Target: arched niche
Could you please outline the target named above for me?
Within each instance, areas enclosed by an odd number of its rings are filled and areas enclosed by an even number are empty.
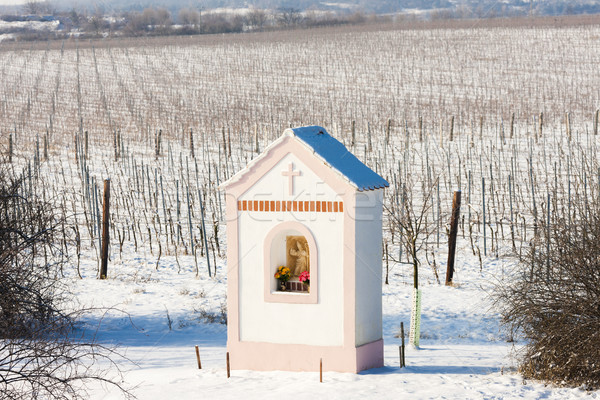
[[[278,224],[271,229],[264,239],[264,294],[266,302],[293,303],[317,303],[318,295],[318,247],[312,232],[303,224],[293,221],[289,221]],[[296,286],[296,290],[284,291],[278,291],[278,283],[274,276],[278,267],[283,265],[287,266],[294,276],[291,287]],[[304,270],[310,270],[310,292],[300,290],[301,286],[298,282],[297,276]]]

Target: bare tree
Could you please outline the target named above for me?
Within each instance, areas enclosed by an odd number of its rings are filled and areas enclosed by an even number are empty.
[[[420,193],[413,193],[409,188],[417,187],[409,181],[402,183],[400,189],[393,193],[389,202],[390,206],[386,206],[389,215],[390,221],[400,233],[403,247],[405,248],[413,266],[413,287],[418,290],[419,282],[419,267],[421,263],[419,257],[422,251],[426,246],[428,239],[435,231],[435,222],[432,218],[428,218],[433,205],[433,195],[437,180],[433,185],[428,187],[424,181],[421,187]],[[399,262],[402,260],[394,260]]]
[[[280,8],[277,17],[277,19],[280,25],[284,27],[289,27],[299,25],[302,21],[302,15],[299,9],[294,8],[291,7],[287,8]]]
[[[183,25],[191,26],[197,29],[200,23],[200,12],[194,9],[188,8],[184,8],[179,11],[178,16],[179,23]]]
[[[45,0],[45,1],[30,0],[23,5],[23,9],[24,13],[31,15],[49,15],[54,13],[54,8],[50,1]]]
[[[268,19],[268,15],[266,10],[252,7],[246,18],[247,18],[247,23],[250,27],[250,29],[259,31],[263,30]]]

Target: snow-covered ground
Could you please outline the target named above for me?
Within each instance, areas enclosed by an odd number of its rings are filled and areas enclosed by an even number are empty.
[[[600,393],[547,386],[538,382],[524,381],[515,370],[515,362],[511,355],[516,349],[501,332],[497,313],[492,309],[489,294],[495,285],[510,275],[511,261],[485,258],[481,269],[466,242],[459,241],[455,287],[446,287],[437,283],[431,270],[421,269],[423,299],[421,349],[407,348],[406,368],[399,369],[399,325],[403,320],[407,333],[410,317],[412,282],[411,267],[398,264],[391,267],[389,285],[384,285],[383,297],[385,356],[385,367],[356,374],[329,372],[325,364],[323,383],[319,382],[319,373],[232,371],[230,379],[226,378],[226,326],[218,322],[226,301],[226,260],[219,260],[216,277],[209,278],[200,263],[200,277],[196,277],[194,262],[191,257],[179,256],[179,266],[174,257],[163,257],[156,270],[156,258],[124,250],[122,259],[115,253],[109,265],[109,280],[96,280],[96,261],[82,264],[83,279],[72,278],[71,284],[81,306],[110,308],[87,315],[82,326],[89,335],[95,334],[100,343],[109,345],[118,344],[121,352],[131,361],[120,361],[125,385],[140,399],[256,399],[297,398],[362,399],[366,398],[457,399],[553,399],[600,398]],[[88,389],[92,399],[122,398],[122,394],[114,388],[94,384]],[[202,371],[197,368],[194,345],[200,348]],[[446,253],[441,247],[437,259],[445,259]]]

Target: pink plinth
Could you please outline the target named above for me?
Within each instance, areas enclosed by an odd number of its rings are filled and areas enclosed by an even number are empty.
[[[281,344],[250,342],[239,342],[235,343],[229,342],[227,347],[230,354],[231,369],[269,371],[273,370],[296,371],[319,371],[319,361],[323,359],[323,371],[330,371],[356,373],[367,369],[383,367],[384,362],[383,353],[383,339],[354,348]]]

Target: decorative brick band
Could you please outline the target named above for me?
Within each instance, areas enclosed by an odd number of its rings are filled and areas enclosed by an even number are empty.
[[[238,210],[241,211],[277,212],[285,212],[289,211],[298,212],[343,212],[343,202],[339,201],[287,201],[251,200],[240,200],[238,203]]]

